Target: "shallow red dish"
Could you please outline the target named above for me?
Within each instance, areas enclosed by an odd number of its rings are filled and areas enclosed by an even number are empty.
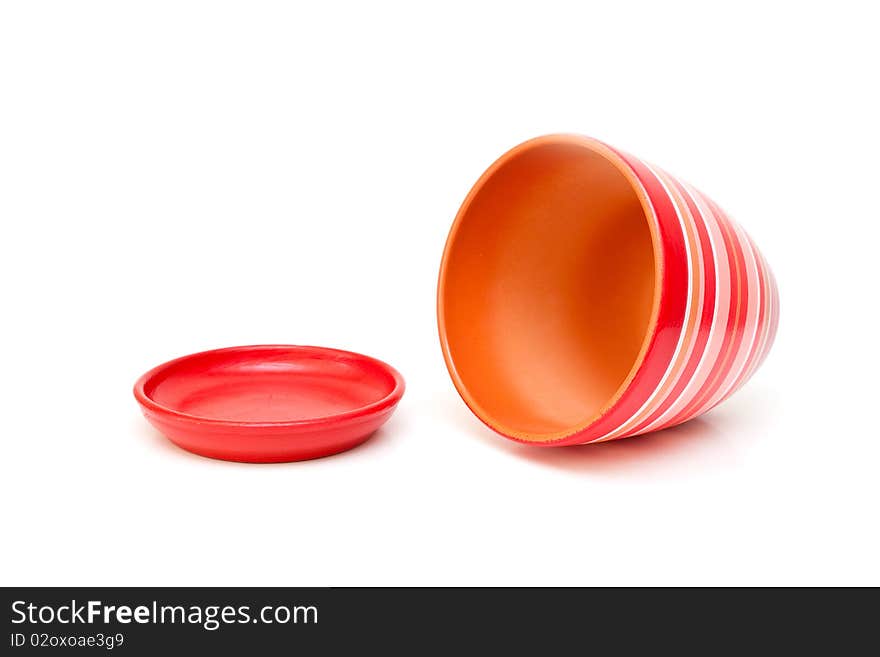
[[[404,392],[405,382],[396,370],[381,361],[355,353],[319,347],[280,345],[262,345],[220,349],[198,353],[170,361],[147,372],[135,383],[134,394],[147,420],[171,441],[186,450],[208,457],[243,462],[280,462],[310,459],[334,454],[359,445],[389,419]]]

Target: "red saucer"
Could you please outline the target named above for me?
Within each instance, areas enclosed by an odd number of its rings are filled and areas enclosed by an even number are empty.
[[[150,370],[137,381],[133,392],[147,420],[170,440],[186,450],[208,457],[241,462],[280,462],[310,459],[334,454],[358,446],[389,419],[404,392],[405,384],[400,374],[386,363],[363,355],[328,348],[284,345],[264,345],[213,350],[178,358]]]

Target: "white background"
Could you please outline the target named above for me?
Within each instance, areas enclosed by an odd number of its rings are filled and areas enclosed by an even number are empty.
[[[5,585],[880,584],[878,385],[878,65],[880,53],[871,3],[544,2],[525,3],[6,2],[0,10],[0,222],[2,420],[0,580]],[[718,410],[674,430],[612,444],[555,450],[524,447],[495,436],[468,413],[448,379],[438,345],[434,312],[436,275],[447,230],[470,185],[498,155],[522,140],[551,131],[587,133],[663,166],[703,189],[740,220],[766,254],[779,280],[783,312],[775,350],[749,385]],[[371,441],[349,453],[317,461],[265,466],[233,464],[192,456],[168,443],[142,419],[130,390],[140,373],[172,357],[213,347],[274,342],[327,345],[387,359],[405,375],[409,387],[396,415]]]

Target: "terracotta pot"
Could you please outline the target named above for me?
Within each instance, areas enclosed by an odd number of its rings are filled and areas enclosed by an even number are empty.
[[[443,255],[438,286],[438,318],[441,346],[452,380],[467,405],[486,425],[504,436],[534,445],[571,445],[628,437],[678,424],[714,408],[746,382],[766,356],[774,340],[779,313],[778,294],[772,272],[750,238],[709,197],[658,168],[591,138],[554,134],[525,142],[503,155],[481,177],[466,198],[452,226]]]

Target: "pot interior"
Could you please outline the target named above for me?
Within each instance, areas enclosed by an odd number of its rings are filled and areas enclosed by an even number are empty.
[[[567,138],[524,144],[503,157],[475,187],[459,214],[444,253],[439,300],[441,340],[456,385],[477,415],[500,433],[526,440],[551,440],[585,427],[613,401],[635,365],[649,328],[655,291],[655,256],[649,222],[635,187],[619,166],[596,148]]]

